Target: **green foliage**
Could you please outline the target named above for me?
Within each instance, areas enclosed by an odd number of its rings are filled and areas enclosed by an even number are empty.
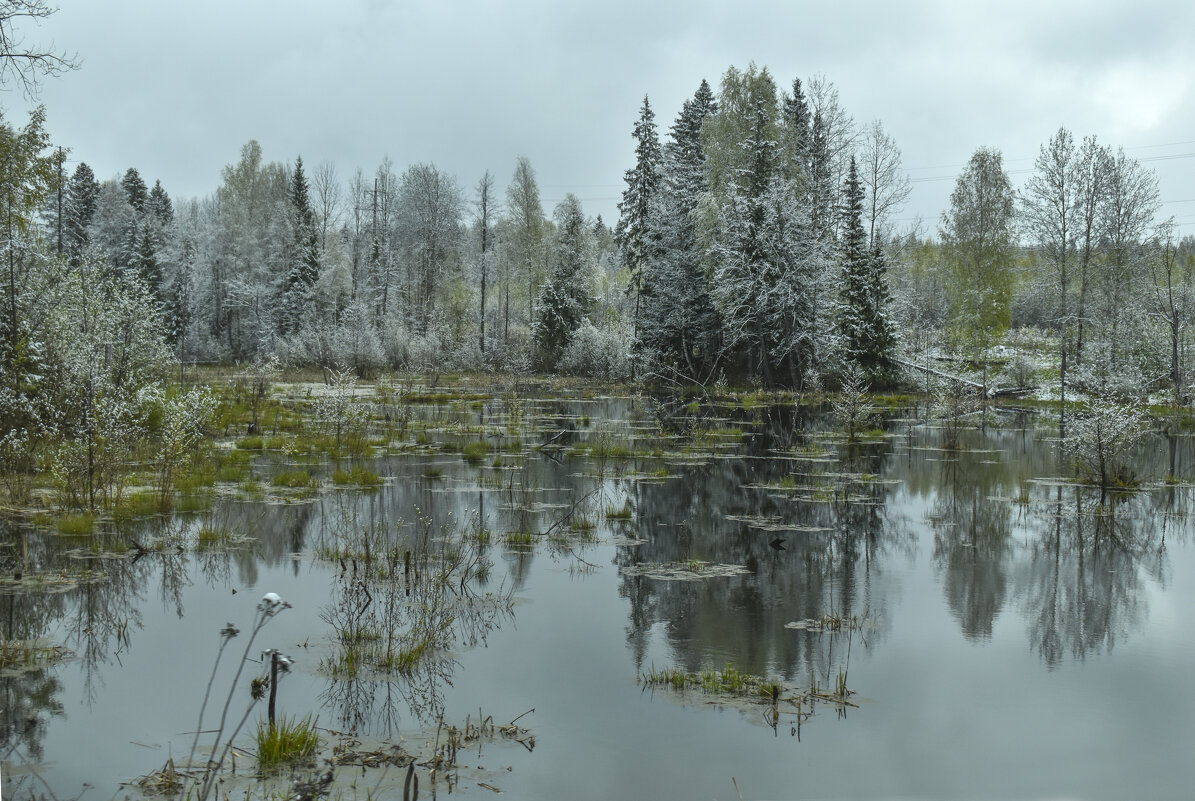
[[[259,720],[256,737],[258,765],[264,772],[273,772],[284,766],[311,763],[320,744],[315,721],[309,715],[301,719],[284,718],[273,726]]]
[[[296,488],[303,488],[311,486],[312,482],[306,470],[298,470],[296,471],[283,471],[274,475],[272,479],[272,483],[275,487]]]

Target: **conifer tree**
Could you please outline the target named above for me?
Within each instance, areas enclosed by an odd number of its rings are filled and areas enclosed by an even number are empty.
[[[532,326],[532,333],[540,366],[546,369],[554,368],[573,334],[580,326],[592,304],[591,279],[589,264],[591,231],[586,223],[579,200],[570,192],[554,211],[557,230],[553,250],[554,269],[539,293],[536,305],[536,318]]]
[[[82,161],[76,168],[68,182],[66,194],[66,208],[64,214],[64,247],[72,264],[78,266],[83,251],[89,240],[88,228],[96,211],[100,190],[100,186],[91,167]]]
[[[890,368],[892,351],[895,343],[891,323],[887,315],[888,296],[886,268],[882,253],[878,246],[869,251],[867,247],[867,233],[863,227],[864,190],[858,176],[855,160],[852,156],[844,189],[845,202],[841,227],[843,235],[840,245],[841,276],[838,318],[841,351],[844,361],[861,369],[871,383],[882,380]]]
[[[160,227],[168,226],[173,220],[174,213],[171,199],[162,186],[160,180],[156,180],[153,188],[149,194],[147,202],[147,209],[153,216]]]
[[[295,167],[291,177],[288,198],[289,241],[286,250],[286,272],[282,286],[283,292],[279,328],[282,333],[289,333],[298,330],[310,298],[311,291],[319,277],[318,238],[315,223],[315,216],[311,207],[309,190],[301,156],[296,159]]]
[[[696,215],[707,190],[701,132],[704,121],[718,110],[709,84],[704,79],[693,98],[685,102],[670,132],[670,139],[664,147],[661,186],[650,212],[650,236],[654,245],[645,263],[640,324],[636,333],[635,351],[654,368],[675,368],[681,375],[701,382],[718,361],[721,324],[713,300],[697,233]]]
[[[635,294],[635,319],[639,316],[639,299],[643,289],[643,270],[650,245],[649,213],[652,200],[658,189],[662,156],[652,110],[647,96],[645,95],[639,117],[633,130],[633,136],[636,141],[636,165],[625,173],[624,179],[627,185],[619,204],[620,218],[615,229],[615,240],[622,250],[622,259],[630,274],[629,292]]]
[[[121,181],[121,186],[124,190],[129,204],[139,215],[144,212],[146,202],[148,198],[148,189],[144,181],[135,168],[129,168]]]

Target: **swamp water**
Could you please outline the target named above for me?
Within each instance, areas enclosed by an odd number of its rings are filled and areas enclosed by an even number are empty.
[[[4,798],[140,797],[136,781],[172,763],[184,769],[226,621],[242,631],[227,645],[203,720],[195,762],[206,760],[262,594],[273,591],[290,604],[261,628],[248,656],[276,647],[295,661],[276,689],[279,716],[315,718],[323,747],[308,780],[332,773],[331,798],[401,798],[407,762],[415,760],[421,794],[534,799],[1045,798],[1185,798],[1195,785],[1194,554],[1191,485],[1160,483],[1173,464],[1180,480],[1195,474],[1191,440],[1147,439],[1133,458],[1144,489],[1116,499],[1114,515],[1094,515],[1099,493],[1062,482],[1049,430],[1030,416],[966,435],[964,451],[939,450],[940,432],[910,411],[887,420],[884,434],[848,446],[827,417],[797,418],[790,407],[678,406],[645,398],[493,397],[405,406],[403,426],[364,465],[383,478],[376,489],[340,488],[330,478],[336,465],[268,451],[254,457],[252,489],[217,483],[207,509],[76,538],[10,521],[2,536],[0,614],[6,646],[0,730]],[[253,707],[212,797],[261,798],[290,785],[288,773],[268,788],[255,782],[252,732],[266,713],[264,700]],[[263,669],[250,662],[229,705],[227,735],[250,705],[249,680]],[[319,489],[274,487],[271,476],[302,466]]]

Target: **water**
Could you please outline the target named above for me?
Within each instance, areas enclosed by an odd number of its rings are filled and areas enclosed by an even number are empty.
[[[1063,798],[1186,798],[1195,776],[1189,752],[1195,729],[1195,695],[1188,680],[1195,640],[1187,614],[1195,599],[1189,486],[1160,484],[1173,462],[1177,476],[1189,475],[1190,441],[1147,440],[1133,457],[1146,490],[1118,500],[1114,518],[1091,515],[1099,494],[1058,481],[1055,444],[1032,417],[1008,418],[1002,427],[967,432],[966,450],[956,455],[936,448],[941,433],[903,412],[885,423],[886,435],[849,447],[823,417],[796,419],[789,408],[676,408],[645,399],[547,398],[420,406],[415,421],[428,443],[372,464],[386,481],[376,492],[325,488],[311,497],[240,499],[227,487],[209,511],[116,531],[108,541],[167,542],[161,551],[98,557],[80,540],[10,524],[4,538],[3,567],[43,576],[41,587],[11,581],[0,596],[0,620],[9,639],[41,638],[74,654],[62,661],[4,675],[0,743],[5,797],[103,798],[135,794],[126,783],[187,755],[224,623],[243,629],[228,647],[203,726],[214,729],[260,595],[272,590],[293,604],[261,630],[250,655],[275,646],[297,660],[277,690],[283,715],[316,714],[330,744],[347,741],[360,751],[394,742],[426,757],[437,721],[517,720],[535,739],[533,750],[499,736],[460,751],[452,791],[485,799],[481,781],[517,798]],[[409,548],[426,528],[433,542],[477,519],[494,532],[483,553],[494,563],[453,621],[453,646],[422,661],[409,678],[331,677],[325,666],[336,653],[334,620],[352,584],[353,562],[319,557],[373,530],[379,547]],[[775,720],[767,703],[641,685],[650,669],[716,670],[727,665],[782,681],[790,697],[846,678],[851,706],[822,700],[808,716],[783,703]],[[372,786],[400,795],[402,771],[338,767],[334,794],[362,798]],[[476,440],[481,426],[505,449],[474,465],[435,444]],[[211,525],[249,536],[241,545],[196,551],[195,531]],[[827,614],[862,621],[858,630],[818,633],[785,625]],[[697,568],[696,581],[663,580],[652,567]],[[230,730],[250,700],[242,687],[230,705]],[[530,546],[507,544],[504,531],[537,531]],[[266,454],[254,468],[264,478],[287,460]],[[738,575],[713,575],[726,564],[747,569]],[[570,513],[593,530],[561,522]],[[265,712],[259,704],[244,731]]]

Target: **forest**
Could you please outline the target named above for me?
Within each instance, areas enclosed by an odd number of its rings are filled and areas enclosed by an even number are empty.
[[[546,214],[532,163],[520,156],[503,194],[489,171],[469,186],[427,162],[342,173],[333,163],[265,162],[260,143],[248,141],[207,198],[177,198],[133,167],[102,181],[83,159],[67,174],[67,150],[53,146],[46,109],[0,125],[3,299],[0,317],[0,473],[25,477],[40,465],[95,474],[96,449],[153,435],[185,444],[212,400],[196,390],[181,394],[167,380],[182,362],[347,370],[365,379],[386,371],[496,371],[557,373],[672,387],[751,386],[809,392],[859,381],[873,389],[919,386],[914,364],[972,377],[983,387],[1035,388],[1044,399],[1067,401],[1067,392],[1142,400],[1159,392],[1180,405],[1187,398],[1195,238],[1178,239],[1173,221],[1160,219],[1157,176],[1119,148],[1061,129],[1043,146],[1024,185],[1015,187],[997,149],[979,147],[961,173],[935,231],[896,223],[911,186],[898,147],[880,121],[858,124],[822,75],[781,87],[766,68],[727,69],[716,91],[703,79],[663,134],[647,96],[633,122],[619,220],[590,218],[572,193]]]

